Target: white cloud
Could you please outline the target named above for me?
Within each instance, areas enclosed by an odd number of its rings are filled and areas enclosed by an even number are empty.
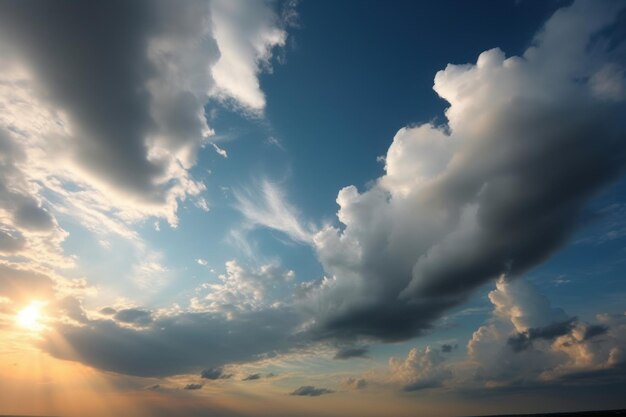
[[[211,8],[214,26],[213,34],[220,51],[220,56],[218,61],[212,69],[213,76],[216,81],[216,90],[215,94],[233,98],[246,107],[253,111],[262,111],[265,106],[265,98],[259,84],[258,73],[264,69],[271,71],[271,60],[273,47],[284,46],[287,36],[286,32],[279,26],[280,22],[276,13],[263,2],[249,2],[238,0],[219,0],[212,3]]]
[[[422,389],[438,387],[445,381],[451,377],[452,373],[443,363],[445,359],[438,349],[434,349],[427,345],[423,350],[416,348],[411,349],[405,359],[399,359],[394,357],[390,358],[389,363],[390,371],[392,380],[401,383],[404,391],[414,391]]]
[[[228,158],[228,155],[225,149],[219,147],[217,144],[213,143],[212,143],[214,150],[215,148],[216,153],[223,157],[224,158]]]
[[[196,310],[228,313],[246,311],[257,311],[269,308],[275,308],[289,302],[289,298],[293,291],[294,272],[282,270],[278,265],[266,264],[256,269],[243,266],[234,259],[226,263],[226,272],[218,276],[220,283],[214,284],[209,283],[203,284],[200,290],[201,296],[194,298],[193,305]]]
[[[237,202],[235,206],[252,226],[259,226],[277,230],[284,233],[296,242],[305,243],[311,243],[314,231],[313,227],[309,225],[305,225],[296,209],[288,202],[284,193],[278,186],[278,185],[267,180],[262,180],[258,186],[253,188],[251,187],[234,191],[234,195]]]

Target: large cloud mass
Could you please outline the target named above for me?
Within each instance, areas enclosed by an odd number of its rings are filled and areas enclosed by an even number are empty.
[[[322,336],[372,336],[386,340],[404,339],[418,334],[446,309],[465,300],[474,288],[502,274],[516,277],[546,259],[566,241],[578,223],[587,199],[622,173],[626,140],[624,93],[624,43],[611,37],[622,2],[582,2],[557,11],[522,56],[508,57],[498,48],[481,53],[476,64],[450,65],[435,76],[434,90],[451,105],[446,111],[447,126],[422,125],[400,129],[386,155],[386,173],[369,189],[361,193],[352,185],[341,190],[338,195],[340,228],[328,226],[314,236],[314,245],[329,277],[317,290],[309,292],[303,305],[316,315],[314,327]]]
[[[0,50],[3,55],[0,98],[0,136],[24,155],[19,178],[36,181],[70,201],[88,201],[89,207],[126,220],[137,220],[147,216],[163,217],[175,226],[178,202],[189,197],[198,201],[205,185],[191,177],[189,170],[195,163],[197,151],[214,133],[207,123],[204,107],[210,98],[231,98],[250,111],[263,112],[265,101],[257,80],[259,71],[269,68],[273,47],[284,45],[286,34],[272,5],[265,2],[255,3],[253,16],[242,2],[194,1],[179,3],[164,1],[111,1],[93,4],[70,0],[56,2],[7,1],[0,4]],[[49,228],[54,224],[37,211],[40,202],[34,201],[26,214],[32,227]],[[215,75],[230,72],[228,83]],[[235,92],[230,84],[239,82],[241,87]]]

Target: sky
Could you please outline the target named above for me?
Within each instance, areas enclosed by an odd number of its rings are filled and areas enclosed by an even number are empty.
[[[626,117],[626,1],[379,1],[113,0],[108,2],[0,0],[0,414],[24,415],[95,416],[458,416],[626,408]]]

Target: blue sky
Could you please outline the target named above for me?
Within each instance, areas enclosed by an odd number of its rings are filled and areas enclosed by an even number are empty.
[[[90,9],[74,1],[49,3],[8,1],[0,3],[0,110],[0,332],[5,333],[0,378],[20,383],[5,392],[13,399],[0,413],[77,414],[59,407],[72,392],[72,380],[87,380],[78,402],[93,415],[131,412],[137,415],[263,415],[259,406],[277,415],[379,415],[393,408],[395,415],[456,415],[569,410],[626,406],[619,393],[626,376],[625,197],[626,5],[623,1],[486,1],[482,2],[278,1],[110,2]],[[41,381],[51,385],[56,406],[42,401],[24,405],[23,396],[42,397]],[[45,364],[51,375],[25,369],[35,360]],[[107,393],[108,407],[93,399]],[[576,398],[562,400],[563,392],[577,392]]]

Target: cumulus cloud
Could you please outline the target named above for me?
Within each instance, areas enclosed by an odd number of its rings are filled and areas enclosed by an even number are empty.
[[[186,390],[198,390],[203,388],[203,384],[189,383],[191,384],[186,384],[183,389]]]
[[[289,394],[295,396],[310,396],[314,397],[332,393],[335,391],[324,388],[319,388],[312,386],[301,386]]]
[[[444,363],[445,358],[441,355],[439,351],[428,346],[422,350],[417,348],[411,349],[405,359],[399,359],[394,357],[390,358],[389,363],[390,371],[392,375],[392,380],[400,382],[403,386],[403,391],[414,391],[441,386],[445,380],[451,378],[452,373]]]
[[[271,307],[277,307],[287,302],[292,290],[295,273],[290,270],[286,271],[274,264],[265,264],[256,269],[245,266],[234,260],[226,262],[226,272],[218,276],[220,283],[204,283],[199,290],[202,295],[193,299],[193,307],[197,310],[221,312],[251,311],[265,309]]]
[[[594,194],[623,173],[626,142],[625,103],[619,94],[607,94],[623,82],[623,70],[607,70],[607,65],[621,67],[619,39],[611,38],[613,24],[624,3],[581,1],[559,10],[551,17],[522,56],[508,57],[498,48],[481,53],[475,64],[449,65],[435,76],[434,90],[449,103],[446,126],[427,124],[403,128],[396,134],[385,158],[385,174],[364,192],[351,185],[341,190],[337,196],[339,226],[327,226],[312,236],[314,246],[329,278],[304,298],[302,308],[315,316],[315,328],[321,337],[373,336],[387,341],[406,339],[424,332],[447,309],[466,300],[476,287],[503,274],[516,277],[545,260],[565,243],[577,227],[585,205]]]
[[[262,378],[262,375],[259,373],[254,373],[256,374],[251,374],[243,378],[242,381],[249,381],[258,380]]]
[[[598,323],[592,324],[568,316],[561,310],[552,308],[545,297],[539,293],[534,286],[523,280],[509,281],[503,278],[497,281],[496,289],[488,295],[494,306],[493,320],[476,330],[468,344],[468,362],[474,370],[474,379],[481,381],[487,386],[499,386],[517,384],[527,385],[567,379],[584,373],[588,379],[602,373],[613,370],[624,376],[622,370],[626,362],[624,351],[626,344],[626,321],[623,315],[597,315]]]

